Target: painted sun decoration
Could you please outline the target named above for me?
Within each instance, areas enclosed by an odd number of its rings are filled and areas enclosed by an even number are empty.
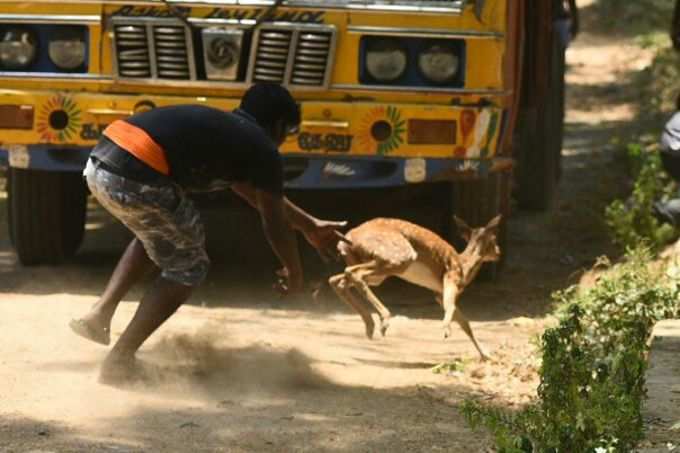
[[[360,144],[368,149],[373,150],[379,155],[385,155],[398,148],[404,143],[405,121],[401,116],[401,112],[396,108],[392,106],[380,106],[372,109],[366,114],[361,122],[358,138]]]
[[[39,114],[37,122],[37,130],[40,135],[42,141],[50,143],[59,142],[64,142],[74,137],[81,126],[81,111],[77,104],[69,97],[58,94],[49,99],[42,107]]]

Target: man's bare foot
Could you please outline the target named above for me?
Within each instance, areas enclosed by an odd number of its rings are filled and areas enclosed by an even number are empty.
[[[94,342],[104,345],[109,345],[110,341],[110,328],[103,326],[95,320],[84,318],[80,319],[74,319],[70,321],[69,326],[73,332],[82,337]]]
[[[112,352],[108,354],[101,367],[99,378],[99,383],[113,386],[131,383],[140,380],[142,377],[137,366],[134,355],[122,354]]]

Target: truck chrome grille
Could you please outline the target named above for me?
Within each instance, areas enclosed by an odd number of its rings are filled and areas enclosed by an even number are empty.
[[[132,20],[128,18],[120,20],[114,18],[114,32],[115,52],[118,76],[122,78],[144,78],[186,80],[196,79],[196,74],[193,53],[192,37],[189,28],[179,20],[171,19],[149,19]]]
[[[273,82],[296,86],[317,87],[327,86],[330,73],[330,64],[335,38],[335,30],[330,27],[268,24],[262,26],[256,33],[251,58],[253,62],[249,75],[249,80],[253,82]]]
[[[239,64],[243,74],[237,83],[273,82],[300,88],[328,87],[336,38],[335,28],[331,26],[312,24],[264,23],[253,30],[243,28],[243,33],[251,34],[249,55],[243,55]],[[174,18],[124,17],[113,17],[114,54],[116,63],[117,77],[121,79],[174,80],[187,80],[191,81],[208,80],[203,71],[199,74],[197,67],[204,57],[203,52],[194,53],[192,30],[182,21]],[[221,83],[211,79],[211,83]]]
[[[259,37],[254,64],[253,81],[258,82],[268,82],[283,83],[285,79],[293,33],[291,30],[264,30],[259,33]]]
[[[187,35],[185,27],[181,26],[153,26],[156,60],[156,65],[159,78],[182,79],[191,79],[191,71],[187,50]]]
[[[299,36],[296,48],[291,78],[292,84],[323,86],[326,73],[328,58],[330,51],[331,37],[331,33],[320,33],[302,32]]]
[[[151,77],[151,68],[147,38],[147,31],[144,25],[119,25],[115,26],[114,30],[116,42],[116,49],[119,75],[123,77]]]

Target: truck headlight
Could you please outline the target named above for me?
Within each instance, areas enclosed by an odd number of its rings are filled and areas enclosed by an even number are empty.
[[[456,53],[452,48],[439,44],[434,44],[424,49],[419,55],[418,60],[419,69],[426,78],[435,83],[445,83],[451,81],[457,74],[459,67],[459,59]]]
[[[0,32],[0,65],[2,69],[15,70],[20,70],[28,68],[34,62],[38,45],[36,35],[29,30],[21,28],[11,28]]]
[[[211,28],[202,29],[202,37],[204,60],[207,78],[211,80],[236,80],[238,77],[238,67],[242,48],[243,30],[237,29]]]
[[[380,82],[390,82],[395,80],[402,76],[407,66],[407,54],[405,48],[398,40],[389,38],[371,40],[367,45],[365,59],[366,68],[371,77]]]
[[[69,36],[65,34],[62,36],[58,36],[48,42],[48,52],[50,60],[60,69],[65,70],[73,70],[82,66],[85,61],[85,51],[86,47],[84,41],[78,36]]]

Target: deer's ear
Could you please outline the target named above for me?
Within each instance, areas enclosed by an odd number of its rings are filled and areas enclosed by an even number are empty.
[[[499,214],[491,220],[489,222],[485,228],[488,230],[494,230],[499,229],[502,216],[503,215]]]
[[[458,217],[454,215],[453,217],[457,227],[458,232],[465,241],[469,241],[472,233],[472,229],[467,225],[467,223]]]

